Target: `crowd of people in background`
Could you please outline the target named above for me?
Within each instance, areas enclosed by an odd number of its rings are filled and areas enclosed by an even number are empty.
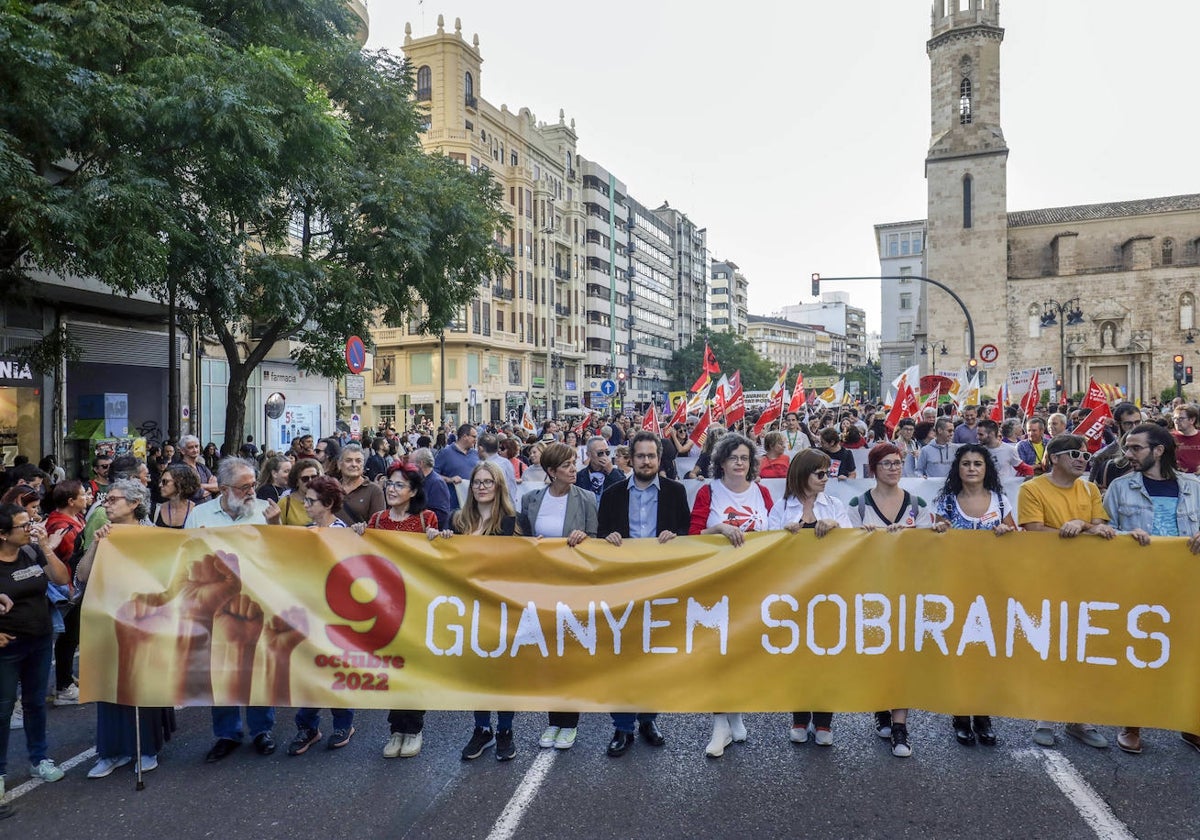
[[[696,417],[653,433],[639,415],[544,421],[533,432],[513,423],[418,424],[401,432],[384,425],[370,438],[296,436],[285,451],[262,450],[249,438],[233,452],[190,436],[147,450],[147,457],[98,455],[76,479],[50,455],[35,464],[19,456],[0,476],[0,797],[3,792],[10,729],[24,728],[32,776],[54,782],[64,774],[48,755],[46,707],[79,704],[74,664],[79,644],[79,610],[98,545],[117,526],[188,528],[243,524],[399,530],[447,540],[458,534],[557,537],[573,547],[588,539],[670,539],[687,534],[717,534],[739,547],[751,531],[811,529],[819,540],[838,527],[895,532],[907,528],[991,530],[997,537],[1017,530],[1054,530],[1063,538],[1123,536],[1143,546],[1159,535],[1186,537],[1190,551],[1200,555],[1200,407],[1178,400],[1168,405],[1118,403],[1099,450],[1071,432],[1088,412],[1068,402],[1023,418],[1013,405],[999,413],[982,406],[944,404],[888,427],[882,410],[867,404],[787,414],[757,439],[714,423],[696,440]],[[99,779],[126,765],[152,771],[175,725],[174,710],[97,704],[97,762],[87,776]],[[274,753],[274,709],[213,707],[213,763],[234,752],[247,736],[259,754]],[[329,735],[322,734],[319,709],[299,709],[286,753],[298,757],[323,740],[329,750],[345,747],[356,733],[352,709],[334,709]],[[497,760],[511,759],[518,749],[508,711],[476,711],[462,759],[475,759],[491,747]],[[615,714],[607,754],[620,757],[640,738],[653,747],[666,743],[653,712]],[[383,757],[404,759],[421,753],[423,710],[393,710]],[[794,711],[787,733],[793,743],[833,744],[833,711]],[[905,708],[876,712],[876,730],[898,758],[912,755]],[[577,739],[579,712],[550,712],[538,746],[569,750]],[[716,757],[748,736],[740,714],[716,713],[706,755]],[[949,722],[958,743],[995,745],[998,739],[989,717],[963,713]],[[1099,749],[1109,740],[1090,723],[1067,723],[1065,733]],[[829,492],[830,484],[859,477],[871,483],[847,502]],[[1120,749],[1136,754],[1144,748],[1139,728],[1123,727],[1115,738]],[[943,484],[930,499],[903,487],[904,478],[933,479]],[[1037,720],[1031,737],[1039,746],[1054,746],[1056,723]],[[1180,733],[1185,742],[1200,752],[1200,735]],[[774,496],[763,479],[784,482]],[[690,495],[682,481],[701,483]]]

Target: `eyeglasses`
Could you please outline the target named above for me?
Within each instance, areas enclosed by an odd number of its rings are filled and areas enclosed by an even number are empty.
[[[231,486],[229,487],[236,492],[244,494],[246,493],[253,492],[255,488],[255,482],[250,482],[241,485]]]
[[[496,483],[493,479],[482,479],[480,480],[475,480],[471,482],[471,488],[488,489],[495,487]]]
[[[879,462],[877,466],[887,469],[901,469],[903,466],[903,462],[898,460],[885,460]]]
[[[298,481],[302,483],[306,483],[318,476],[314,474],[306,474],[298,477]]]
[[[172,479],[165,477],[159,480],[160,485],[165,485],[173,483]]]
[[[383,484],[385,489],[402,490],[412,490],[411,486],[404,482],[388,481]]]
[[[1053,454],[1065,455],[1071,459],[1081,459],[1086,462],[1091,460],[1092,456],[1089,452],[1083,450],[1073,449],[1071,450],[1062,451]]]
[[[305,496],[303,499],[303,504],[306,506],[320,503],[320,499]]]
[[[818,470],[811,473],[819,480],[824,480],[828,478],[829,474],[829,470]]]
[[[727,462],[740,463],[749,463],[751,459],[751,456],[738,454],[736,455],[730,455],[726,460]]]
[[[109,470],[110,464],[104,463],[106,464],[97,464],[96,467],[97,471],[105,470]]]
[[[124,501],[128,501],[127,497],[118,497],[109,495],[104,498],[103,504],[107,504],[111,502]]]

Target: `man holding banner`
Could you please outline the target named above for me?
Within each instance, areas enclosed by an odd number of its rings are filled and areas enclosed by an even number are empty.
[[[655,538],[662,544],[688,532],[690,517],[686,490],[682,484],[660,476],[661,441],[650,432],[640,431],[632,438],[631,447],[634,474],[632,480],[615,485],[600,498],[597,532],[613,545],[620,546],[624,538],[642,539]],[[623,755],[634,742],[635,725],[645,741],[655,747],[663,746],[666,741],[656,725],[657,713],[613,712],[612,717],[615,731],[607,749],[607,756],[616,757]]]
[[[1061,538],[1073,538],[1081,534],[1091,534],[1112,540],[1116,532],[1108,522],[1099,491],[1092,483],[1082,479],[1090,457],[1083,437],[1063,434],[1052,439],[1046,447],[1050,471],[1023,484],[1019,492],[1018,509],[1021,527],[1029,531],[1058,531]],[[1094,748],[1106,748],[1109,742],[1092,724],[1071,723],[1066,726],[1067,734]],[[1054,722],[1037,720],[1033,736],[1034,743],[1048,748],[1055,745]]]
[[[1176,472],[1176,444],[1170,432],[1155,424],[1147,423],[1135,427],[1124,437],[1124,455],[1134,471],[1113,481],[1103,499],[1104,507],[1117,530],[1129,533],[1142,546],[1149,545],[1152,537],[1190,537],[1189,546],[1193,554],[1200,553],[1200,479]],[[1125,727],[1117,734],[1117,744],[1123,751],[1136,754],[1142,751],[1140,727]],[[1200,735],[1181,731],[1181,739],[1200,751]]]

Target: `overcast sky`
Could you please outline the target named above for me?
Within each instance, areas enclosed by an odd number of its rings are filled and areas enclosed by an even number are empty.
[[[878,274],[873,224],[925,217],[924,157],[929,143],[929,64],[925,51],[931,22],[929,0],[804,0],[800,2],[653,0],[568,3],[557,0],[422,2],[416,0],[372,0],[369,47],[400,51],[407,21],[417,36],[434,33],[439,12],[450,32],[459,16],[466,41],[478,33],[484,65],[476,92],[495,106],[529,107],[540,121],[555,121],[560,107],[576,122],[579,152],[611,170],[640,202],[653,207],[666,200],[706,228],[711,255],[738,263],[748,278],[751,313],[766,314],[781,304],[809,299],[809,275]],[[1200,192],[1197,34],[1200,30],[1200,3],[1187,0],[1153,2],[1005,0],[1001,5],[1002,124],[1009,147],[1008,207],[1016,210]],[[855,303],[867,309],[869,330],[879,329],[878,287],[873,284],[845,284]]]

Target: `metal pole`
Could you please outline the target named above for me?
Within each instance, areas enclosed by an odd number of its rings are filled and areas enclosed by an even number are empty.
[[[1069,387],[1068,375],[1065,364],[1065,315],[1060,308],[1059,318],[1060,336],[1060,370],[1062,378],[1062,388],[1060,392],[1058,401],[1060,405],[1065,404],[1065,395]]]
[[[448,418],[448,413],[446,407],[445,351],[445,339],[444,328],[439,337],[440,353],[440,403],[442,415],[440,421],[440,425],[444,426]]]

